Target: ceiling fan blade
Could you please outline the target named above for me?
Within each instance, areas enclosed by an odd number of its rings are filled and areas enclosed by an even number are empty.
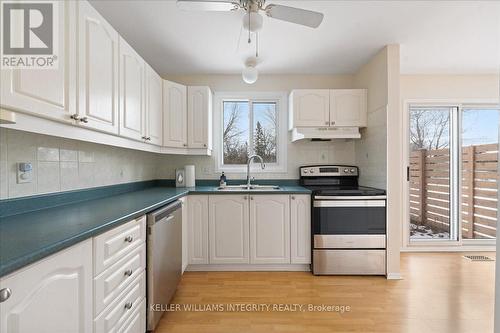
[[[184,10],[201,11],[231,11],[239,8],[239,1],[235,0],[177,0],[177,5],[180,9]]]
[[[321,23],[324,17],[323,13],[296,8],[287,6],[269,4],[265,9],[266,14],[270,17],[306,26],[313,28],[317,28]]]

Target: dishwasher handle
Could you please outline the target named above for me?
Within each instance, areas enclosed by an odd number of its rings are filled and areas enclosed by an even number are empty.
[[[171,221],[175,217],[174,213],[178,210],[182,208],[182,203],[178,200],[174,202],[149,214],[147,219],[149,227],[150,226],[155,224],[158,222],[163,221],[167,222]]]

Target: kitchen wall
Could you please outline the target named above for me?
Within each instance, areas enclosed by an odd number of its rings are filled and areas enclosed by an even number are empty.
[[[254,91],[263,92],[267,91],[288,92],[293,89],[308,88],[326,89],[331,88],[351,88],[353,84],[353,75],[261,75],[255,84],[249,85],[243,82],[240,75],[186,75],[184,76],[170,76],[165,79],[188,85],[209,85],[213,92],[246,91]],[[287,172],[281,173],[266,173],[258,174],[257,167],[253,173],[257,178],[294,179],[299,178],[298,167],[302,165],[328,163],[355,164],[355,140],[336,140],[329,142],[318,142],[302,141],[291,143],[287,138]],[[198,179],[216,179],[221,175],[215,171],[216,163],[215,154],[211,157],[192,157],[169,155],[161,157],[161,165],[168,165],[168,167],[160,166],[158,172],[159,178],[174,178],[174,168],[180,168],[187,164],[194,164],[196,168],[196,175]],[[245,174],[228,174],[228,178],[239,179],[245,178]]]
[[[138,181],[156,179],[158,155],[149,153],[66,139],[3,128],[0,128],[0,199],[11,198],[39,194]],[[30,162],[33,166],[33,180],[29,183],[17,184],[16,162]]]
[[[375,55],[369,62],[360,68],[354,77],[354,87],[368,89],[368,99],[367,104],[368,110],[367,127],[361,130],[361,139],[356,141],[355,146],[355,162],[360,168],[360,182],[364,185],[386,189],[387,171],[386,173],[387,157],[387,113],[388,95],[387,48],[383,48],[380,52]]]

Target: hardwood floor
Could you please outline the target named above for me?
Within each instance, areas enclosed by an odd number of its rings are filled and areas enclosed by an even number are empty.
[[[472,262],[462,258],[463,253],[403,253],[401,261],[402,280],[387,280],[383,277],[327,276],[316,277],[307,272],[185,272],[173,302],[182,306],[187,304],[196,305],[199,310],[205,310],[208,305],[215,307],[219,304],[317,304],[350,306],[350,312],[281,312],[271,311],[249,312],[211,311],[174,311],[166,313],[161,320],[156,332],[162,333],[191,332],[263,332],[267,333],[282,332],[385,332],[451,333],[469,332],[474,333],[493,332],[494,302],[494,262]]]

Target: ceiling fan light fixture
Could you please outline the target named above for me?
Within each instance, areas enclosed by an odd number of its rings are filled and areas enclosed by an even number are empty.
[[[256,12],[251,11],[246,13],[243,17],[243,26],[245,30],[252,32],[257,32],[261,30],[263,26],[263,16]]]
[[[256,67],[256,60],[252,59],[248,59],[246,63],[244,68],[242,72],[242,78],[244,82],[248,84],[252,84],[256,82],[258,78],[259,73]]]

